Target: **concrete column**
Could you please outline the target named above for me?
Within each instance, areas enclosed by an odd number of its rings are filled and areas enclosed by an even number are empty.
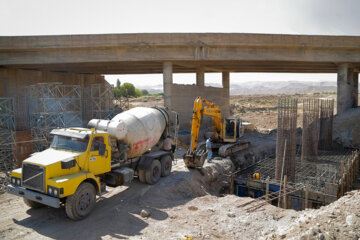
[[[170,108],[168,109],[172,109],[171,98],[171,92],[173,81],[173,75],[172,77],[173,72],[172,67],[172,63],[170,62],[164,62],[163,65],[163,81],[164,99],[164,106]]]
[[[197,68],[196,77],[196,85],[199,86],[204,86],[205,82],[204,84],[205,80],[205,73],[204,68],[199,68],[198,70]]]
[[[354,73],[354,69],[349,67],[347,64],[342,64],[338,66],[337,89],[337,114],[341,114],[348,110],[349,109],[355,107],[357,107],[358,99],[358,74]]]
[[[359,74],[358,72],[354,72],[354,77],[353,81],[354,85],[353,84],[354,97],[355,103],[354,103],[357,108],[358,104],[358,97],[359,91],[358,80]]]
[[[222,72],[222,85],[224,89],[230,89],[230,73],[228,72]]]
[[[224,92],[224,94],[223,96],[228,99],[226,99],[227,105],[225,109],[223,109],[223,113],[225,116],[229,116],[230,114],[230,73],[228,72],[222,72],[222,84]]]

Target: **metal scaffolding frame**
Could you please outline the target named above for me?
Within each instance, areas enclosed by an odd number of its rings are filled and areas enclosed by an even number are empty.
[[[28,86],[26,90],[28,97],[29,104],[30,126],[34,142],[34,146],[35,150],[42,150],[47,147],[51,137],[49,133],[52,129],[60,127],[63,128],[72,126],[73,127],[83,127],[82,118],[82,88],[78,85],[64,85],[60,83],[39,83],[37,84]]]
[[[15,165],[15,157],[13,153],[13,149],[15,149],[14,131],[16,127],[15,121],[14,98],[0,98],[0,171],[6,172],[12,170]]]
[[[10,171],[16,167],[16,161],[15,156],[13,152],[14,149],[16,149],[15,141],[14,136],[14,132],[8,129],[0,128],[0,171],[5,172],[6,172]]]
[[[107,84],[92,84],[92,85],[84,87],[84,95],[83,99],[84,107],[84,124],[87,124],[89,120],[94,119],[112,119],[115,115],[114,106],[114,102],[113,89],[111,85]]]
[[[0,128],[10,129],[11,130],[15,130],[15,117],[14,98],[0,98]]]
[[[287,179],[292,182],[295,182],[296,162],[296,138],[297,116],[297,99],[282,98],[278,100],[278,128],[277,133],[276,156],[276,165],[275,178],[281,181],[283,176],[287,175]]]
[[[316,161],[317,157],[318,150],[319,132],[319,99],[304,99],[303,104],[303,122],[302,139],[301,160]]]

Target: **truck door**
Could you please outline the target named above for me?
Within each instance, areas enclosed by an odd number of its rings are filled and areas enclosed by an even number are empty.
[[[98,136],[93,138],[89,158],[89,171],[93,173],[95,175],[103,173],[109,171],[108,168],[107,157],[109,153],[106,152],[104,155],[100,155],[99,151],[100,149],[100,145],[105,143],[104,141],[104,137],[100,136]]]

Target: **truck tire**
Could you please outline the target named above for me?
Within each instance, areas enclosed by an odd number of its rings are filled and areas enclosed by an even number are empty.
[[[172,166],[172,159],[170,155],[164,155],[166,156],[162,156],[160,160],[161,164],[161,176],[164,177],[169,176],[171,172]]]
[[[138,170],[138,175],[140,182],[145,183],[146,183],[145,170]]]
[[[84,218],[89,215],[94,208],[95,207],[96,199],[96,190],[93,184],[87,182],[83,182],[78,188],[74,194],[68,197],[67,198],[65,204],[65,210],[68,217],[73,220],[79,220]]]
[[[160,178],[161,174],[161,164],[159,160],[153,160],[151,164],[148,169],[147,169],[145,173],[146,181],[148,184],[152,185],[156,183],[157,183]]]
[[[37,208],[44,207],[45,205],[31,200],[24,198],[23,199],[24,203],[28,206],[32,208]]]

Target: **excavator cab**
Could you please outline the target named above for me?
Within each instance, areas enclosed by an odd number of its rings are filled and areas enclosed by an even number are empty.
[[[237,132],[237,120],[234,118],[225,118],[224,121],[224,128],[223,126],[224,133],[223,137],[224,135],[223,141],[226,142],[236,142]]]

